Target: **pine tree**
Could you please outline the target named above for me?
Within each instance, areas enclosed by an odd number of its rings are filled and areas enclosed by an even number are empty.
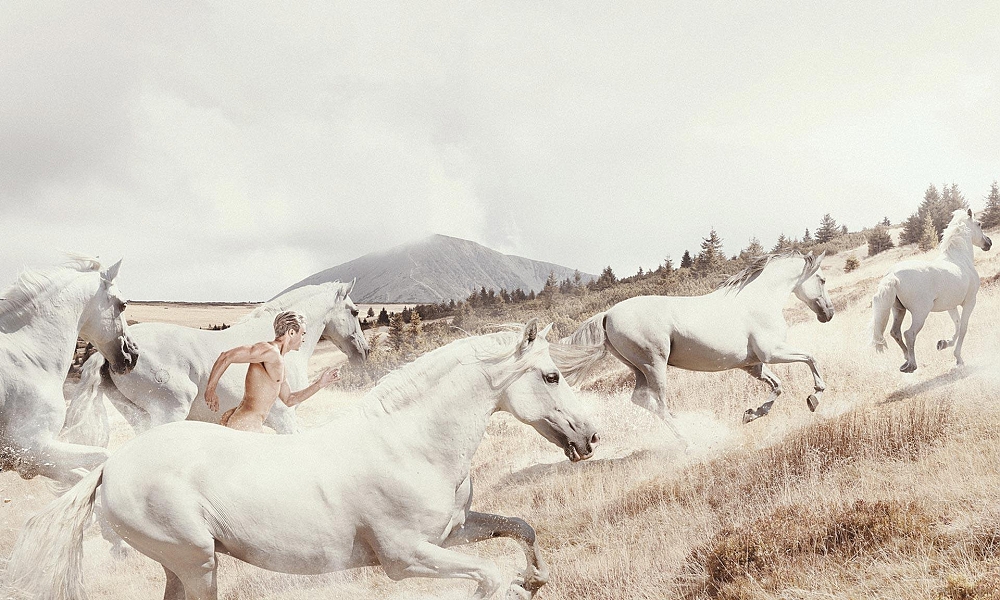
[[[802,239],[802,243],[805,245],[809,245],[813,244],[813,239],[808,229],[806,229],[804,235]]]
[[[886,227],[890,227],[891,226],[891,222],[888,216],[884,217],[880,224]]]
[[[373,308],[374,307],[369,307],[368,311],[367,312],[367,317],[370,318],[374,316],[375,316],[375,314]]]
[[[390,318],[385,308],[383,307],[380,312],[377,319],[377,323],[381,326],[387,326],[390,322]]]
[[[680,264],[680,268],[691,268],[693,265],[693,261],[691,256],[688,250],[684,250]]]
[[[1000,189],[998,189],[998,182],[995,180],[993,181],[989,195],[985,198],[986,202],[986,207],[982,217],[982,226],[988,229],[1000,225]]]
[[[422,333],[422,319],[419,312],[415,309],[411,313],[409,323],[409,332],[414,337],[419,337]]]
[[[722,251],[723,244],[721,239],[716,232],[714,228],[712,228],[708,237],[703,239],[701,246],[701,250],[695,262],[695,269],[702,273],[708,273],[720,268],[726,259]]]
[[[400,349],[403,343],[404,325],[402,314],[398,313],[393,313],[389,318],[389,340],[394,349]]]
[[[894,245],[891,236],[884,225],[879,224],[869,232],[867,236],[868,248],[868,255],[873,256],[879,253],[892,248]]]
[[[661,270],[664,273],[669,274],[674,271],[674,266],[671,259],[670,255],[667,255],[664,260]]]
[[[928,214],[924,219],[922,232],[918,243],[920,250],[927,251],[935,247],[938,243],[939,239],[932,217]]]
[[[782,233],[781,233],[774,246],[771,251],[773,253],[777,253],[782,252],[788,249],[791,245],[791,241]]]
[[[612,286],[618,281],[610,265],[604,268],[596,283],[596,287],[598,290],[602,290]]]
[[[822,218],[820,226],[816,231],[816,243],[826,243],[837,237],[839,233],[837,223],[829,213],[826,213]]]

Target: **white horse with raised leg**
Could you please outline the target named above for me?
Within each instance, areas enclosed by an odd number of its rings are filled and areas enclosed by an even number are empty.
[[[915,340],[930,312],[947,311],[954,322],[955,330],[951,340],[939,340],[937,345],[939,351],[953,346],[957,365],[963,365],[961,350],[980,285],[980,277],[974,266],[974,245],[986,251],[990,250],[993,241],[983,233],[980,222],[976,221],[971,210],[955,210],[939,244],[940,252],[934,260],[909,260],[898,263],[881,281],[872,303],[872,342],[880,353],[887,345],[883,335],[891,312],[893,320],[890,334],[903,351],[905,360],[899,371],[909,373],[918,369],[915,354]],[[911,323],[905,334],[900,330],[906,311],[911,313]]]
[[[217,553],[222,552],[264,569],[289,573],[312,574],[380,564],[391,578],[422,577],[473,579],[477,584],[475,598],[492,598],[504,588],[511,597],[529,597],[547,581],[547,569],[539,553],[533,529],[521,519],[469,511],[472,498],[471,461],[494,411],[507,411],[559,446],[573,462],[590,457],[598,437],[583,408],[553,362],[545,336],[532,321],[521,329],[454,341],[387,375],[374,389],[335,420],[293,436],[268,436],[196,422],[169,423],[126,442],[107,462],[26,524],[7,564],[8,585],[19,592],[54,599],[82,598],[81,565],[82,535],[98,491],[109,523],[136,549],[162,564],[166,573],[165,600],[215,600],[217,596]],[[520,579],[507,583],[492,562],[447,548],[500,536],[516,539],[524,549],[528,566]]]
[[[235,365],[226,371],[218,387],[220,406],[217,412],[210,411],[204,400],[204,393],[212,366],[221,352],[231,348],[273,338],[273,317],[280,312],[291,309],[306,317],[306,332],[301,349],[288,355],[285,361],[286,377],[291,389],[302,389],[308,385],[308,362],[321,338],[330,340],[355,363],[366,360],[370,347],[361,329],[357,307],[349,296],[354,284],[349,283],[333,282],[300,287],[263,304],[229,328],[219,331],[204,330],[167,323],[141,323],[130,326],[130,334],[143,350],[143,358],[129,374],[108,372],[101,356],[95,354],[84,365],[80,381],[72,398],[64,438],[71,441],[106,446],[109,432],[103,397],[107,396],[138,434],[160,424],[187,419],[218,423],[221,415],[239,404],[243,396],[247,365]],[[264,423],[280,434],[298,432],[294,409],[276,401]]]
[[[641,296],[627,299],[585,321],[577,331],[562,341],[577,344],[599,344],[635,372],[635,386],[631,400],[661,417],[683,443],[687,443],[676,427],[668,407],[667,366],[689,370],[712,372],[740,368],[768,384],[773,391],[769,400],[757,409],[746,409],[744,423],[768,414],[775,399],[782,393],[780,381],[767,364],[802,362],[810,367],[814,380],[814,393],[807,398],[807,405],[814,412],[826,387],[813,355],[786,343],[787,324],[781,311],[792,293],[813,311],[821,323],[831,321],[835,310],[825,290],[825,279],[819,265],[824,257],[791,252],[760,257],[751,266],[727,280],[715,292],[695,297]],[[567,371],[574,382],[587,371],[586,367]]]
[[[79,336],[91,343],[107,358],[112,371],[125,374],[136,365],[138,351],[128,334],[122,314],[125,304],[114,282],[122,261],[103,271],[98,260],[80,257],[66,266],[46,271],[25,270],[0,301],[0,470],[15,470],[25,479],[42,475],[63,483],[74,483],[105,460],[109,453],[102,447],[66,443],[57,439],[66,417],[63,383],[72,361]]]

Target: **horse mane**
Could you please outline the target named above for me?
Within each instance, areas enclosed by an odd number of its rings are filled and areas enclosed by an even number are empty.
[[[303,286],[290,290],[258,306],[234,324],[239,324],[265,317],[272,317],[283,311],[293,309],[295,305],[322,292],[327,291],[336,286],[342,287],[347,284],[336,281]]]
[[[0,302],[0,325],[10,325],[13,319],[23,319],[24,314],[32,309],[37,309],[36,301],[49,291],[62,288],[61,282],[69,276],[75,276],[80,273],[101,271],[101,264],[96,258],[75,254],[69,254],[69,259],[61,266],[44,270],[24,268],[14,284],[5,291]]]
[[[805,258],[804,272],[811,268],[817,257],[811,254],[804,254],[796,250],[790,250],[783,252],[760,255],[751,259],[751,264],[741,271],[731,276],[720,284],[717,289],[734,290],[738,293],[760,276],[770,262],[777,259],[792,258]]]
[[[938,246],[943,254],[953,246],[960,243],[963,244],[962,248],[971,250],[971,241],[965,238],[972,233],[968,221],[968,213],[963,209],[958,209],[954,211],[953,216],[947,227],[943,231],[941,240]]]
[[[378,400],[386,412],[393,412],[410,405],[425,394],[430,382],[436,382],[458,364],[466,365],[479,364],[485,372],[494,390],[502,391],[527,370],[528,357],[548,348],[548,344],[534,344],[526,354],[518,356],[521,338],[521,329],[513,330],[516,326],[511,326],[505,331],[460,339],[422,355],[412,362],[392,371],[380,379],[376,386],[365,396]]]

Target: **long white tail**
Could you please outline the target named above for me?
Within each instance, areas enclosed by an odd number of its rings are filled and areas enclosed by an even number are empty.
[[[92,514],[96,491],[102,480],[104,465],[94,469],[67,492],[31,518],[22,529],[7,565],[5,587],[6,597],[39,600],[87,600],[82,581],[83,534]]]
[[[105,358],[99,353],[94,353],[84,364],[81,371],[81,378],[75,389],[67,411],[66,420],[60,438],[67,442],[78,444],[107,447],[109,442],[110,430],[108,415],[103,401],[105,396],[105,386],[115,386],[110,377],[106,379]]]
[[[608,353],[605,346],[606,336],[604,328],[604,311],[589,318],[571,335],[563,338],[557,343],[550,345],[550,356],[570,385],[576,385],[581,382],[588,371]]]
[[[879,353],[886,349],[887,344],[884,336],[884,332],[889,319],[891,309],[896,299],[896,288],[898,281],[895,275],[890,273],[881,280],[872,301],[871,342]]]

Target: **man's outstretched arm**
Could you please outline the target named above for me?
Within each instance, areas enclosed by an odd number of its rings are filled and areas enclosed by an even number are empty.
[[[330,385],[340,380],[339,369],[331,367],[325,370],[315,382],[303,389],[295,392],[290,392],[287,382],[283,382],[279,394],[279,398],[288,406],[292,407],[297,405],[309,398],[321,389]]]

